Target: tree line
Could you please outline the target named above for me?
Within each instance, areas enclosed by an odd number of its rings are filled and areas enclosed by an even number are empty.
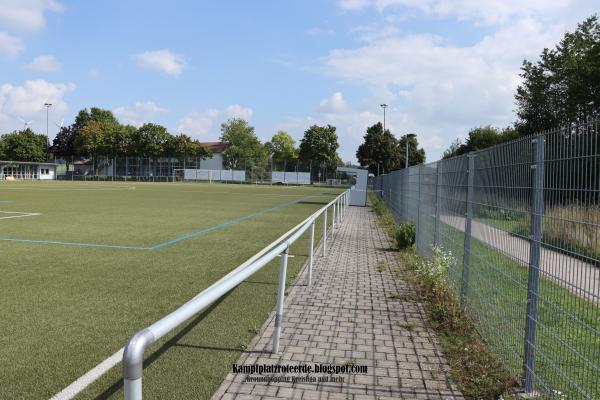
[[[153,123],[146,123],[138,127],[121,124],[110,110],[93,107],[79,111],[72,124],[61,128],[49,146],[46,135],[35,134],[29,127],[0,136],[0,159],[39,162],[46,161],[49,154],[59,158],[84,157],[122,157],[126,156],[154,158],[164,157],[187,158],[207,158],[212,156],[211,150],[200,142],[183,133],[172,136],[164,126]],[[333,168],[342,163],[337,151],[339,147],[335,126],[330,125],[322,126],[312,125],[305,131],[298,147],[290,134],[284,131],[277,132],[270,141],[262,143],[255,133],[255,128],[244,119],[233,118],[221,124],[220,140],[226,144],[223,156],[225,168],[239,169],[247,161],[259,163],[268,161],[281,162],[288,160],[309,160],[317,162],[324,166]]]
[[[242,168],[242,163],[248,161],[258,163],[269,161],[280,163],[291,160],[299,160],[307,162],[315,162],[324,167],[332,169],[343,163],[337,152],[339,145],[335,126],[329,125],[324,126],[312,125],[305,131],[298,147],[292,136],[287,132],[280,130],[269,141],[262,143],[255,134],[255,130],[247,121],[237,118],[233,118],[222,124],[220,140],[228,145],[223,154],[223,160],[225,168],[238,169]]]
[[[391,133],[389,129],[384,130],[382,124],[379,122],[374,125],[367,128],[363,143],[359,147],[356,153],[356,156],[361,166],[368,167],[370,173],[377,174],[387,173],[394,170],[406,167],[406,145],[408,140],[408,165],[417,165],[425,162],[425,153],[424,149],[418,147],[418,141],[415,135],[406,135],[398,139]]]

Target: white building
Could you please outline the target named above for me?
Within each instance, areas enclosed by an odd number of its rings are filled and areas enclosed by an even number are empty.
[[[0,181],[5,180],[51,180],[56,179],[56,174],[57,164],[53,163],[33,162],[9,161],[0,161]]]
[[[201,144],[207,147],[212,151],[212,157],[200,161],[200,165],[199,168],[203,169],[216,170],[220,170],[224,169],[223,162],[223,156],[222,154],[229,144],[222,142],[218,141],[216,142],[202,142]]]

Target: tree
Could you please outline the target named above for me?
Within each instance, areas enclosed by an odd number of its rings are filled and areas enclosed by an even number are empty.
[[[516,114],[518,118],[516,126],[520,135],[536,133],[552,128],[585,122],[589,118],[596,118],[600,116],[600,25],[597,14],[579,24],[575,32],[567,32],[555,49],[544,49],[536,63],[525,60],[521,69],[523,82],[518,88],[515,97],[517,104]]]
[[[465,145],[462,143],[461,139],[458,138],[457,137],[443,153],[442,157],[443,159],[447,159],[461,154],[462,149],[460,148]]]
[[[114,156],[116,149],[122,147],[118,141],[121,125],[111,111],[95,107],[91,107],[89,111],[85,109],[79,111],[72,126],[74,138],[73,140],[74,150],[76,154],[84,156],[91,156],[95,159],[99,156]]]
[[[165,155],[178,158],[193,157],[200,157],[205,158],[211,155],[210,150],[199,142],[194,140],[185,134],[180,134],[176,136],[170,136],[166,144]]]
[[[298,156],[298,150],[295,146],[295,141],[287,132],[280,130],[273,136],[270,142],[265,143],[265,146],[274,161],[282,161],[296,159]]]
[[[74,141],[75,137],[75,131],[72,125],[68,126],[63,126],[59,131],[53,140],[51,150],[54,156],[63,157],[65,161],[66,166],[66,170],[68,173],[70,164],[69,157],[72,157],[75,153]]]
[[[500,144],[517,138],[517,133],[513,128],[509,127],[501,129],[489,125],[485,126],[474,128],[469,131],[467,140],[464,144],[458,139],[454,141],[448,149],[444,153],[443,158],[449,158],[462,155],[474,151],[480,150]]]
[[[77,131],[73,142],[75,153],[84,156],[92,156],[95,160],[103,148],[105,137],[105,128],[99,121],[90,120]]]
[[[299,152],[299,157],[304,160],[311,160],[320,162],[333,169],[337,164],[339,157],[336,152],[339,147],[337,139],[336,128],[331,125],[323,126],[313,125],[306,130],[300,143]]]
[[[105,110],[97,107],[93,107],[89,109],[84,109],[79,111],[72,126],[76,134],[87,124],[92,121],[99,123],[105,127],[109,127],[113,126],[120,125],[117,119],[114,115],[110,110]]]
[[[226,168],[237,169],[241,169],[244,165],[244,160],[256,161],[265,160],[267,157],[267,152],[264,146],[260,142],[254,132],[254,127],[250,126],[244,119],[236,118],[232,118],[225,123],[221,124],[221,135],[220,140],[228,144],[227,148],[223,153],[223,163]]]
[[[425,153],[424,149],[418,147],[418,141],[416,137],[411,137],[408,139],[409,155],[409,166],[412,166],[422,164],[425,162]],[[406,158],[406,154],[405,147],[406,149],[407,134],[399,140],[399,149],[401,149],[400,164],[405,168],[406,164],[405,160]]]
[[[23,161],[42,162],[46,160],[46,153],[47,139],[45,135],[39,135],[34,133],[29,127],[20,131],[16,131],[2,136],[2,140],[4,149],[3,151],[6,158],[15,161]]]
[[[4,140],[3,137],[0,137],[0,160],[6,159],[6,145]]]
[[[386,171],[390,171],[398,167],[400,163],[402,149],[399,148],[398,140],[392,135],[387,128],[384,133],[382,124],[379,122],[376,124],[367,128],[367,132],[364,136],[364,141],[359,147],[356,153],[356,156],[361,166],[368,167],[369,171],[375,174]]]
[[[132,149],[132,142],[137,131],[137,128],[131,125],[114,125],[106,128],[102,151],[106,153],[105,155],[114,157],[119,156],[128,156]]]
[[[164,156],[167,144],[171,135],[168,132],[166,128],[160,125],[151,123],[146,123],[137,129],[132,138],[131,145],[133,153],[138,156],[154,158]]]

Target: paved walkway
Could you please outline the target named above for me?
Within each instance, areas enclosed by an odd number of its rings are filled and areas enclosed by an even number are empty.
[[[332,375],[343,378],[343,382],[308,382],[304,383],[276,382],[265,383],[245,382],[247,377],[256,378],[259,374],[230,373],[213,398],[218,399],[258,399],[281,398],[329,400],[336,399],[463,399],[462,395],[449,380],[447,364],[441,353],[434,334],[429,327],[421,305],[415,301],[415,292],[405,280],[394,276],[392,270],[402,271],[393,253],[387,251],[389,243],[385,234],[378,225],[370,208],[351,207],[333,239],[328,241],[329,253],[324,259],[318,251],[313,271],[313,283],[311,287],[304,286],[306,270],[286,298],[279,354],[271,354],[273,323],[272,315],[238,361],[238,365],[249,366],[255,364],[301,365],[330,364],[336,366],[368,366],[368,373]],[[306,376],[297,373],[262,376]],[[330,376],[317,373],[311,377]]]
[[[544,277],[553,281],[566,288],[572,292],[588,300],[596,302],[600,302],[600,268],[568,255],[542,247],[540,257],[540,269]],[[498,250],[524,266],[529,266],[530,248],[530,242],[505,231],[477,221],[472,221],[472,237]],[[441,215],[440,220],[444,223],[464,233],[465,227],[465,218],[459,216]]]

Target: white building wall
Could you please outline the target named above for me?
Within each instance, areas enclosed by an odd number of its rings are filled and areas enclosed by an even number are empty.
[[[219,170],[224,169],[223,164],[223,158],[222,154],[218,153],[214,153],[216,154],[213,154],[212,158],[205,159],[200,161],[200,168],[202,169],[215,170]]]
[[[43,165],[42,166],[38,166],[38,179],[43,180],[51,180],[55,179],[56,175],[56,166]]]

